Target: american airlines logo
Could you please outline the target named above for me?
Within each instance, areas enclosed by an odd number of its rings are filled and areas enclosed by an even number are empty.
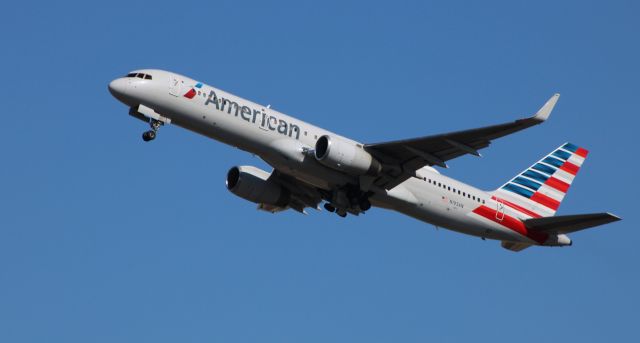
[[[203,84],[202,83],[198,83],[186,93],[183,96],[189,99],[193,99],[197,93],[196,89],[198,89],[202,88]]]
[[[272,115],[267,114],[263,108],[259,110],[248,106],[240,105],[236,102],[225,98],[219,98],[215,92],[216,91],[211,90],[205,103],[205,107],[211,103],[214,104],[217,110],[231,114],[248,122],[257,125],[262,129],[277,132],[283,135],[297,139],[299,139],[300,133],[300,127],[285,120]],[[193,89],[195,96],[195,90]]]

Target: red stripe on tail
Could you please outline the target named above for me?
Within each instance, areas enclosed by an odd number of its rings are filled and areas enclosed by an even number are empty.
[[[550,177],[545,183],[545,185],[547,185],[556,189],[564,193],[566,193],[570,186],[569,184],[556,178],[552,177]]]
[[[560,203],[556,200],[549,197],[541,193],[537,192],[533,194],[533,196],[529,199],[536,202],[555,211],[559,207]]]
[[[588,155],[589,151],[583,148],[578,148],[575,153],[576,154],[584,158]]]
[[[560,167],[560,169],[569,173],[573,175],[576,175],[580,168],[576,165],[567,161]]]

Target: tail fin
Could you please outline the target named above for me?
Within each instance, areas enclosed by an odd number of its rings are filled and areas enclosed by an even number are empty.
[[[553,216],[556,212],[575,177],[587,156],[588,151],[570,143],[565,143],[492,193],[494,197],[513,207],[519,207],[521,211],[534,218]]]

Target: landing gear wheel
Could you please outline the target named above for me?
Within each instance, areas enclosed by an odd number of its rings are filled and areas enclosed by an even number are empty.
[[[324,206],[324,208],[328,211],[333,213],[334,211],[335,213],[336,208],[332,205],[329,203],[325,203]]]
[[[345,210],[343,209],[337,209],[336,212],[337,215],[343,218],[345,218],[347,214]]]
[[[362,211],[366,211],[370,209],[371,208],[371,204],[369,200],[365,198],[363,199],[361,199],[359,203],[359,206]]]
[[[151,130],[143,133],[142,136],[143,140],[146,142],[153,140],[156,138],[156,134],[155,131]]]

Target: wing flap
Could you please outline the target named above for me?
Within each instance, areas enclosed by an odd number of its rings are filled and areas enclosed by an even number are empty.
[[[515,251],[513,252],[518,252],[525,249],[530,247],[531,245],[532,244],[522,243],[510,242],[506,241],[502,241],[501,244],[502,247],[508,250]]]
[[[602,225],[621,220],[622,219],[610,213],[594,213],[592,214],[586,214],[559,216],[536,218],[524,220],[523,222],[527,228],[532,230],[549,233],[555,233],[564,234],[578,231],[597,226]]]
[[[261,210],[273,213],[284,211],[290,208],[300,213],[307,214],[305,208],[307,207],[315,209],[319,209],[319,204],[322,200],[322,196],[318,189],[299,180],[293,177],[283,173],[276,169],[274,169],[269,178],[271,180],[285,188],[290,193],[291,199],[288,205],[285,207],[276,206],[262,203],[258,205],[258,209]]]

